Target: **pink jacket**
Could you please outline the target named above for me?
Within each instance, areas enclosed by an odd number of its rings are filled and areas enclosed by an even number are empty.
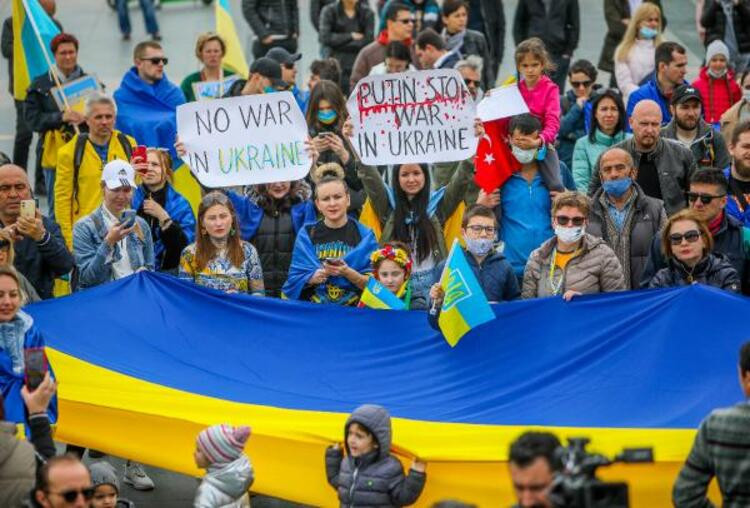
[[[525,81],[521,79],[518,84],[519,90],[527,105],[531,114],[540,119],[542,126],[541,138],[548,144],[554,144],[559,131],[560,125],[561,110],[560,105],[560,93],[559,88],[548,76],[542,76],[533,90],[529,90],[526,85]]]

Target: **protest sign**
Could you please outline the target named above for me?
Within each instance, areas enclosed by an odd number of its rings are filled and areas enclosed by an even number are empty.
[[[313,163],[306,153],[304,143],[308,135],[307,126],[303,115],[291,93],[285,91],[270,94],[243,96],[184,104],[177,107],[177,124],[178,134],[186,149],[185,161],[201,184],[211,188],[297,180],[305,177]]]
[[[234,82],[238,80],[240,76],[238,75],[232,75],[221,81],[204,81],[196,82],[192,84],[194,95],[197,101],[213,100],[214,99],[220,98],[227,92]]]
[[[520,92],[516,83],[492,89],[486,93],[485,97],[481,100],[477,106],[477,116],[484,122],[505,118],[529,112],[528,107]]]
[[[438,162],[463,160],[475,155],[477,142],[474,133],[475,104],[458,71],[452,69],[409,72],[365,77],[358,82],[347,103],[347,108],[354,127],[354,134],[350,141],[362,161],[370,165]]]
[[[95,75],[87,75],[66,83],[59,88],[54,86],[51,90],[52,96],[58,108],[63,112],[66,108],[65,106],[66,100],[71,110],[84,114],[86,101],[91,95],[99,91],[101,87]]]

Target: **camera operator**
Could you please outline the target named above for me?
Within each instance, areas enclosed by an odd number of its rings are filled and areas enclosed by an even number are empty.
[[[513,508],[552,508],[552,504],[548,498],[548,492],[553,482],[554,476],[560,469],[560,462],[556,455],[556,450],[562,445],[557,437],[550,433],[529,431],[521,435],[516,441],[511,444],[509,455],[509,465],[511,478],[518,503]]]
[[[747,488],[747,480],[750,476],[750,458],[747,453],[750,448],[750,434],[746,431],[750,426],[750,406],[746,400],[732,407],[715,410],[701,423],[690,453],[675,483],[673,491],[673,502],[675,507],[686,508],[697,507],[706,508],[715,506],[707,499],[707,492],[710,481],[715,475],[722,495],[722,505],[728,507],[750,505],[750,493]],[[750,397],[750,342],[746,342],[740,349],[739,360],[739,374],[741,387],[746,397]]]

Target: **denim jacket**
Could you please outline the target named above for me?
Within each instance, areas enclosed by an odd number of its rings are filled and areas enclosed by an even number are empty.
[[[113,275],[112,268],[113,263],[120,260],[122,255],[118,244],[111,248],[104,240],[107,232],[102,208],[101,204],[94,212],[78,221],[73,228],[73,251],[78,272],[78,288],[92,287],[112,280]],[[154,270],[154,247],[150,230],[148,224],[140,217],[136,217],[136,228],[126,237],[126,245],[131,264],[134,271],[144,268],[148,270]],[[140,227],[140,233],[136,232]]]

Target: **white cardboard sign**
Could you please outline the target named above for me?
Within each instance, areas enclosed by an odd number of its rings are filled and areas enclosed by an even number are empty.
[[[473,127],[476,114],[476,106],[459,72],[453,69],[417,71],[364,77],[356,85],[347,103],[347,109],[354,127],[354,134],[350,141],[362,161],[369,165],[442,162],[463,160],[475,155],[477,143]]]
[[[212,188],[298,180],[306,176],[312,163],[305,150],[304,142],[308,136],[306,121],[293,96],[289,91],[268,94],[244,96],[187,103],[177,107],[177,124],[178,134],[186,149],[185,161],[201,184]]]
[[[529,112],[528,107],[523,98],[516,83],[492,89],[485,96],[477,106],[477,116],[484,122],[505,118]]]

